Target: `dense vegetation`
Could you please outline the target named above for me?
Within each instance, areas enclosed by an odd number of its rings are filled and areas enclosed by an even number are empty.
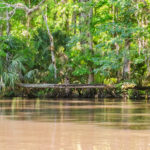
[[[8,89],[12,88],[17,83],[79,83],[111,84],[129,82],[138,85],[148,85],[150,66],[150,12],[150,0],[64,0],[0,0],[0,84]]]

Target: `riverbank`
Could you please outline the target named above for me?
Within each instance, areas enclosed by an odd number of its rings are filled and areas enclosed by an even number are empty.
[[[119,84],[115,85],[106,85],[98,84],[94,85],[88,84],[81,84],[77,85],[73,84],[65,85],[67,84],[19,84],[13,88],[8,88],[4,90],[1,91],[1,97],[22,97],[37,98],[35,97],[44,98],[122,98],[126,99],[130,98],[135,99],[148,99],[150,94],[149,91],[150,87],[139,87],[132,84],[129,84],[125,83],[127,84],[123,84],[120,86]]]

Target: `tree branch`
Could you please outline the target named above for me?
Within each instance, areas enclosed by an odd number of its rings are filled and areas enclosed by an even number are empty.
[[[21,3],[13,4],[4,3],[0,3],[0,5],[6,5],[1,7],[0,8],[13,8],[14,10],[19,9],[20,9],[24,10],[27,14],[28,15],[29,15],[40,8],[40,6],[47,0],[42,0],[40,3],[32,8],[29,8],[25,5]]]

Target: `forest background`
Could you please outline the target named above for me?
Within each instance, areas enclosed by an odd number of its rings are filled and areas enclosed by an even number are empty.
[[[5,95],[14,95],[17,88],[17,83],[44,83],[73,84],[115,84],[119,86],[125,83],[129,83],[140,86],[149,85],[150,71],[150,0],[0,0],[0,82],[2,93]],[[46,89],[42,94],[38,91],[37,95],[41,95],[46,93]]]

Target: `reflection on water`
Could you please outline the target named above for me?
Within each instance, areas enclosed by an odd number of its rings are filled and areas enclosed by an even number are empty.
[[[99,101],[80,99],[82,100],[42,100],[38,99],[34,100],[22,100],[18,98],[15,98],[11,100],[0,100],[0,148],[3,150],[128,150],[150,150],[150,103],[143,101],[138,102],[132,101],[106,100],[99,100]]]

